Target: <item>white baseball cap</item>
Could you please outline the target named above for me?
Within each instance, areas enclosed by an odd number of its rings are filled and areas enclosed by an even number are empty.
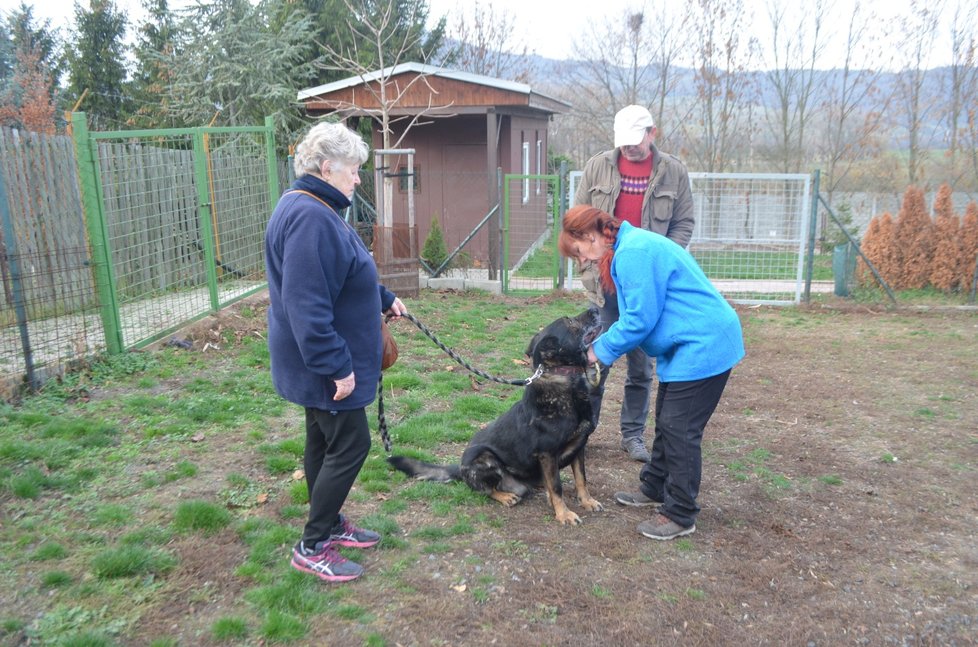
[[[647,129],[655,125],[651,114],[645,107],[637,105],[628,105],[616,113],[614,121],[614,144],[616,148],[623,146],[631,146],[639,144],[645,136]]]

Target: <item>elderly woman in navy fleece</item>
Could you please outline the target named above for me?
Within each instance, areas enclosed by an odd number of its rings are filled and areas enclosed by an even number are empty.
[[[382,342],[380,326],[382,311],[397,316],[407,313],[404,303],[378,282],[378,272],[371,254],[355,231],[337,212],[348,207],[359,180],[359,169],[368,157],[368,147],[357,133],[338,123],[321,123],[312,128],[296,149],[294,167],[298,178],[281,197],[269,221],[265,236],[265,255],[270,298],[268,337],[273,385],[282,397],[305,408],[306,433],[304,468],[310,499],[309,515],[301,539],[292,550],[292,566],[333,583],[355,579],[363,573],[362,566],[346,559],[336,549],[340,546],[367,548],[380,542],[380,534],[356,526],[340,512],[371,446],[365,408],[374,400],[381,368]]]
[[[686,249],[663,236],[634,226],[592,206],[582,205],[571,208],[564,216],[558,245],[561,255],[581,261],[598,261],[601,286],[618,301],[620,316],[587,350],[589,361],[609,365],[625,353],[639,347],[655,359],[659,383],[655,406],[655,432],[649,460],[642,468],[637,491],[615,493],[617,503],[635,507],[656,506],[657,514],[636,528],[645,537],[663,541],[693,533],[699,508],[696,501],[701,481],[701,443],[704,430],[718,403],[732,369],[745,355],[742,332],[738,315],[713,286]]]

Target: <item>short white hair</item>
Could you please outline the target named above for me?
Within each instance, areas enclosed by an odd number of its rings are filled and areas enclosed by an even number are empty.
[[[362,165],[367,159],[369,154],[367,145],[359,134],[341,123],[322,122],[312,127],[296,148],[293,165],[297,177],[309,174],[319,174],[323,161],[330,161],[345,167]]]

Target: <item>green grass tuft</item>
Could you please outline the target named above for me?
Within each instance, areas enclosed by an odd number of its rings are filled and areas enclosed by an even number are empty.
[[[35,561],[44,561],[62,559],[68,556],[67,548],[56,542],[45,542],[37,547],[30,558]]]
[[[246,638],[248,634],[248,627],[247,622],[243,618],[230,616],[220,618],[213,623],[211,629],[211,635],[215,640],[222,641],[240,640]]]
[[[106,579],[117,578],[148,574],[164,574],[176,566],[176,559],[171,555],[160,550],[137,546],[129,545],[105,550],[93,557],[91,565],[93,573],[98,577]]]
[[[173,524],[174,529],[179,532],[200,531],[206,534],[213,534],[227,527],[232,522],[232,516],[226,508],[207,501],[197,500],[184,502],[179,504],[175,513]]]

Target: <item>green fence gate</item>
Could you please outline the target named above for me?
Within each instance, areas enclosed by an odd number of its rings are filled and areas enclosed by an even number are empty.
[[[84,113],[75,113],[71,119],[77,159],[107,352],[116,353],[156,341],[184,325],[265,288],[263,237],[266,222],[280,193],[271,118],[261,127],[216,127],[108,132],[88,132]]]
[[[508,174],[504,176],[503,193],[501,288],[503,293],[549,291],[559,287],[559,266],[560,258],[556,245],[556,234],[560,225],[561,203],[561,181],[558,175],[522,175]]]

